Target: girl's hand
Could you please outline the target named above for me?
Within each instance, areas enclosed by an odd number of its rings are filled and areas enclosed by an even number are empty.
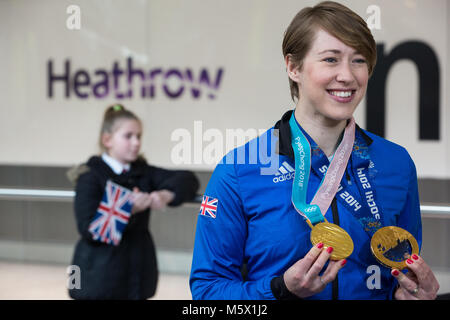
[[[149,208],[152,201],[150,197],[150,194],[145,192],[140,192],[138,188],[136,187],[135,187],[131,196],[131,200],[133,203],[132,212],[130,213],[134,214],[145,210]]]
[[[436,299],[437,293],[439,289],[439,285],[432,271],[422,258],[414,254],[407,261],[409,271],[406,275],[396,269],[392,270],[391,274],[398,280],[399,286],[395,293],[395,299],[402,300],[431,300]]]
[[[165,208],[169,203],[173,201],[175,194],[171,191],[167,190],[163,189],[165,190],[160,190],[151,192],[149,196],[150,200],[151,200],[150,205],[151,209],[161,210]]]
[[[301,298],[309,297],[322,291],[326,286],[326,285],[334,280],[338,272],[345,264],[347,260],[334,261],[330,261],[327,268],[321,277],[319,275],[325,264],[329,259],[334,248],[330,247],[323,251],[323,244],[320,243],[315,246],[306,254],[304,258],[299,260],[286,271],[283,276],[287,289],[292,293]]]

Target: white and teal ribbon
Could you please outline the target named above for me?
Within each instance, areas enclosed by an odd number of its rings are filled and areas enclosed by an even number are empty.
[[[311,148],[308,140],[297,123],[293,112],[289,122],[291,130],[291,142],[294,153],[295,161],[295,174],[292,189],[292,202],[297,212],[306,218],[314,225],[324,221],[324,217],[337,191],[351,154],[355,137],[355,122],[352,117],[345,129],[344,136],[321,182],[320,186],[316,192],[310,204],[307,203],[307,191],[311,167]]]

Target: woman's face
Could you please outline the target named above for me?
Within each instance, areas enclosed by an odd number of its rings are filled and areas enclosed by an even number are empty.
[[[299,89],[299,100],[297,106],[301,112],[311,116],[322,118],[327,121],[339,122],[351,118],[355,109],[363,98],[366,91],[368,80],[368,66],[364,57],[353,49],[320,28],[316,33],[315,39],[310,50],[305,57],[303,61],[302,69],[298,70],[295,65],[287,61],[289,75],[293,81],[297,82]]]

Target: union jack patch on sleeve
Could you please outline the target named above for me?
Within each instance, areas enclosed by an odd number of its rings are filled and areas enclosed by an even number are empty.
[[[203,198],[200,209],[199,214],[205,216],[216,218],[216,215],[218,203],[218,199],[214,198],[204,195]]]

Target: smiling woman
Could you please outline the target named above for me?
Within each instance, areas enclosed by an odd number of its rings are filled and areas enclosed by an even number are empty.
[[[406,229],[421,244],[421,219],[415,166],[407,151],[402,147],[364,130],[354,123],[353,113],[365,95],[369,78],[373,71],[376,59],[376,43],[364,20],[348,8],[338,3],[327,1],[303,9],[296,15],[287,29],[283,43],[283,53],[288,74],[292,98],[296,103],[295,110],[286,112],[275,126],[237,150],[251,150],[250,146],[268,137],[278,139],[279,145],[270,151],[278,156],[277,162],[295,169],[293,182],[287,179],[275,185],[271,177],[261,175],[260,166],[247,163],[233,164],[221,163],[216,167],[205,192],[205,197],[214,200],[217,206],[214,216],[200,215],[198,219],[190,282],[193,299],[434,299],[439,286],[432,271],[419,255],[399,247],[402,268],[409,267],[408,275],[381,265],[372,254],[370,238],[379,230],[392,226]],[[376,289],[370,285],[371,276],[377,279]],[[244,280],[240,270],[245,264],[247,273]]]
[[[316,32],[320,29],[325,30],[328,34],[337,39],[348,47],[354,48],[355,53],[359,53],[366,60],[366,64],[369,76],[371,75],[376,63],[376,44],[374,39],[364,20],[354,12],[348,8],[339,4],[327,1],[326,5],[318,5],[310,10],[301,10],[294,18],[286,31],[282,45],[283,57],[289,57],[291,62],[301,69],[305,57],[310,50],[317,35]],[[331,58],[327,57],[322,58],[332,60],[335,55],[341,53],[338,49],[330,47],[316,52],[317,55],[328,54],[332,54]],[[299,98],[298,88],[295,80],[289,79],[292,99]]]
[[[346,45],[323,29],[318,28],[313,39],[310,50],[303,59],[301,70],[291,54],[287,54],[285,59],[290,80],[296,84],[297,88],[296,92],[298,100],[296,111],[297,121],[324,121],[332,126],[340,121],[339,131],[345,127],[345,120],[349,119],[364,96],[366,91],[369,74],[366,59],[354,49]],[[324,150],[328,156],[334,150],[336,140],[328,152]]]

